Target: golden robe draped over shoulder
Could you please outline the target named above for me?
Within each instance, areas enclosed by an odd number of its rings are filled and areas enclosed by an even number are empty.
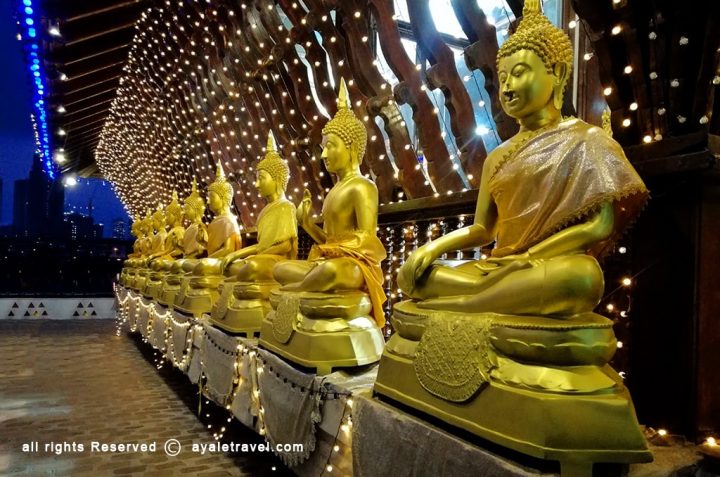
[[[258,247],[260,252],[280,243],[290,240],[292,245],[290,252],[286,255],[278,258],[289,259],[295,259],[297,255],[298,243],[298,233],[297,228],[296,209],[293,203],[286,199],[280,199],[265,206],[258,217],[257,226]]]
[[[154,234],[151,240],[151,246],[149,254],[159,253],[164,251],[165,242],[167,235],[167,233],[164,229]]]
[[[238,250],[241,246],[241,239],[238,225],[235,217],[231,214],[216,216],[208,227],[208,242],[207,247],[208,255],[211,255],[222,247],[228,239],[234,240],[234,246],[233,250]]]
[[[192,223],[185,231],[183,238],[183,243],[184,257],[193,256],[205,250],[207,243],[207,230],[205,224],[201,223]]]
[[[364,232],[353,232],[336,237],[329,238],[325,244],[314,244],[307,259],[311,261],[323,258],[347,258],[354,262],[361,270],[365,281],[365,287],[373,305],[372,309],[374,318],[379,327],[385,326],[385,318],[383,310],[383,305],[386,300],[386,296],[383,287],[384,276],[380,265],[387,255],[384,246],[377,236]]]
[[[615,216],[613,233],[586,253],[599,257],[610,251],[614,243],[635,218],[647,200],[648,191],[640,177],[627,159],[620,145],[604,131],[581,120],[573,118],[561,122],[557,127],[543,131],[511,147],[495,168],[489,181],[490,193],[497,207],[498,216],[496,246],[492,254],[498,257],[523,252],[560,230],[572,225],[598,211],[602,203],[613,203]]]
[[[147,257],[151,253],[152,241],[152,237],[144,237],[138,240],[140,241],[138,245],[139,249],[139,256],[143,258]]]
[[[183,253],[183,243],[182,243],[184,236],[185,228],[181,226],[175,226],[168,232],[167,237],[165,241],[165,251],[169,251],[163,258],[175,258],[181,256]]]

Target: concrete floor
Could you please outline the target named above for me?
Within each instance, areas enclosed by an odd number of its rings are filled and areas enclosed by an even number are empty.
[[[273,454],[263,453],[227,455],[223,453],[201,454],[192,451],[192,444],[209,444],[215,442],[207,425],[228,427],[223,442],[262,443],[260,437],[236,422],[227,423],[228,412],[203,400],[202,420],[197,416],[198,402],[197,390],[184,375],[167,364],[160,370],[155,368],[151,348],[123,333],[117,336],[113,320],[0,320],[0,476],[140,476],[276,476],[290,474]],[[102,452],[91,449],[92,441],[103,443],[157,444],[156,451]],[[166,456],[163,444],[169,439],[177,439],[183,448],[177,457]],[[38,450],[29,447],[36,442]]]

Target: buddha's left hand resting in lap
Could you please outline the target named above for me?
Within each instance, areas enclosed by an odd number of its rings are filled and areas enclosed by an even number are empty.
[[[258,243],[230,253],[223,258],[221,266],[226,276],[236,278],[239,282],[272,281],[272,268],[278,261],[286,259],[295,259],[297,255],[297,227],[295,206],[286,198],[285,193],[289,179],[289,167],[277,152],[272,134],[269,133],[266,157],[256,165],[257,175],[255,184],[261,194],[268,202],[259,215],[257,221],[257,233]]]
[[[240,248],[241,240],[237,220],[231,210],[233,195],[233,188],[227,180],[220,161],[217,165],[216,179],[208,188],[208,204],[215,217],[207,228],[208,238],[207,249],[208,257],[200,260],[198,264],[193,267],[192,274],[197,276],[218,275],[222,274],[223,257]]]

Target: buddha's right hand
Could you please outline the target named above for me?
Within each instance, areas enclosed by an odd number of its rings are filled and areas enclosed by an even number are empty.
[[[309,217],[312,206],[311,194],[309,190],[305,189],[302,200],[297,209],[297,217],[298,223],[302,224],[306,223]]]
[[[400,269],[398,273],[398,286],[406,293],[411,294],[415,287],[417,282],[423,274],[436,258],[431,247],[427,244],[422,246],[412,253]]]

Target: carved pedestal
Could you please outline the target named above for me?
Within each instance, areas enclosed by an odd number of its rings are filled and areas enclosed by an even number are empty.
[[[565,320],[540,317],[514,316],[487,313],[470,314],[421,310],[409,301],[395,306],[393,322],[397,332],[388,343],[380,363],[375,392],[503,446],[537,458],[560,461],[563,476],[591,476],[593,462],[650,462],[652,458],[638,424],[630,396],[620,377],[606,364],[615,351],[616,344],[610,320],[588,312]]]
[[[145,281],[144,287],[140,290],[144,297],[152,299],[156,301],[161,292],[165,274],[164,272],[151,271],[148,275]]]
[[[219,288],[225,278],[223,275],[201,276],[192,275],[183,277],[182,283],[173,303],[173,307],[183,313],[197,318],[201,317],[204,313],[210,313],[213,306],[219,295]]]
[[[142,293],[142,291],[145,287],[145,283],[149,274],[150,274],[150,270],[146,268],[142,268],[135,272],[135,277],[130,285],[130,289],[134,290],[139,293]]]
[[[172,306],[178,293],[180,292],[182,281],[184,274],[182,273],[174,273],[170,272],[164,276],[161,286],[156,298],[157,302],[165,306]]]
[[[220,296],[213,306],[210,319],[211,323],[229,333],[238,334],[251,338],[259,335],[263,320],[272,309],[269,300],[270,293],[280,285],[276,282],[270,281],[253,283],[247,282],[239,282],[235,280],[226,280],[220,287]]]
[[[273,309],[262,323],[259,345],[299,365],[309,368],[315,368],[319,375],[330,374],[335,368],[354,367],[370,364],[379,360],[384,346],[382,331],[368,315],[371,309],[369,297],[364,292],[345,292],[332,294],[304,292],[300,293],[276,291],[271,293],[270,300]]]

